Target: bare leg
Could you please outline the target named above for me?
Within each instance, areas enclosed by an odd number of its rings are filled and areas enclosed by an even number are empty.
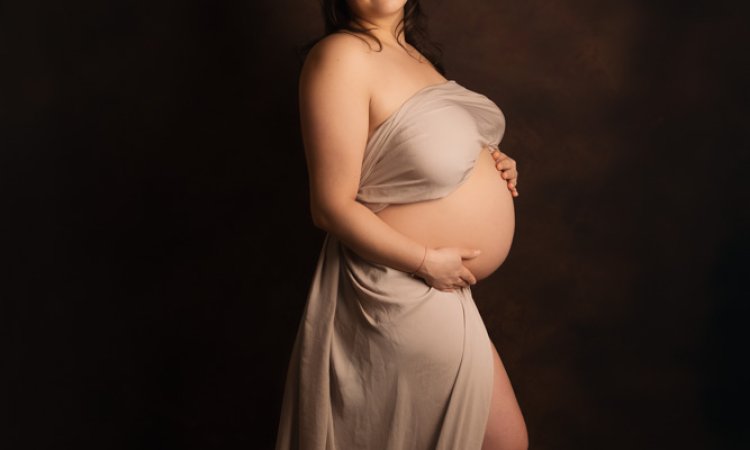
[[[525,423],[510,381],[493,342],[492,344],[493,363],[494,371],[493,392],[488,420],[482,450],[528,450],[528,436]]]

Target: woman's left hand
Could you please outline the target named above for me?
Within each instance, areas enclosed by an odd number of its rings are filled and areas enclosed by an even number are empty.
[[[497,170],[500,171],[500,176],[507,181],[508,189],[510,190],[513,197],[517,197],[519,195],[517,189],[517,183],[518,173],[516,167],[516,161],[496,148],[491,154],[495,162]]]

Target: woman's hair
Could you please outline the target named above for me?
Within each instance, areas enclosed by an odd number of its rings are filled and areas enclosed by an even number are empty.
[[[347,32],[354,35],[367,42],[359,33],[366,34],[375,40],[380,47],[378,51],[382,51],[382,42],[360,23],[359,18],[355,16],[349,7],[346,0],[319,0],[325,28],[324,34],[315,38],[297,49],[301,67],[308,52],[315,44],[327,36],[337,32]],[[446,72],[442,62],[442,46],[429,39],[426,27],[426,14],[422,11],[419,0],[407,0],[404,6],[404,15],[402,21],[398,25],[398,34],[404,33],[405,41],[414,47],[431,62],[438,72],[445,76]]]

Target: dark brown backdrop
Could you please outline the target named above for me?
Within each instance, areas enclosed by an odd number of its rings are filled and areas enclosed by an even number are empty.
[[[296,91],[298,63],[293,49],[321,31],[315,1],[216,1],[6,2],[0,9],[1,96],[0,160],[3,213],[2,223],[4,351],[3,449],[73,448],[266,449],[273,444],[287,362],[323,237],[309,219],[306,171],[299,133]],[[747,334],[748,225],[747,152],[747,7],[741,2],[544,0],[483,2],[425,1],[433,36],[444,45],[448,77],[489,96],[504,110],[509,124],[502,148],[520,163],[516,239],[505,266],[474,289],[478,305],[507,368],[526,418],[532,449],[732,449],[747,446],[747,376],[742,365]]]

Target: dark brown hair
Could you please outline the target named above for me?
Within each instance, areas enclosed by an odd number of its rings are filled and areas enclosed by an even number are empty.
[[[367,29],[360,24],[359,18],[355,16],[349,7],[346,0],[319,0],[324,23],[324,34],[315,38],[297,49],[300,60],[300,68],[310,49],[318,42],[329,35],[338,32],[348,32],[366,41],[360,34],[367,35],[378,42],[380,49],[377,51],[382,51],[382,42]],[[405,41],[414,47],[431,62],[438,72],[445,76],[446,72],[442,62],[442,46],[430,39],[427,32],[426,21],[427,16],[423,11],[420,4],[420,0],[408,0],[404,6],[404,15],[398,29],[399,34],[404,33]]]

